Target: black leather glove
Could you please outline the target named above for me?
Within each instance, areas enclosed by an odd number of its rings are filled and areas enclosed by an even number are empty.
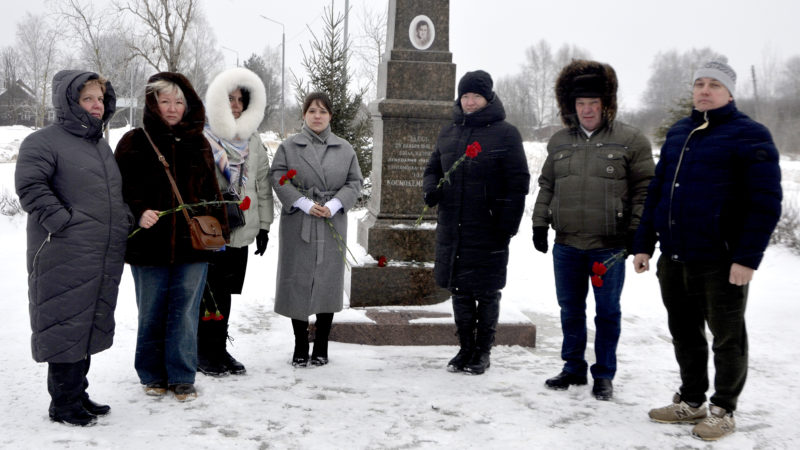
[[[269,239],[268,234],[269,231],[265,229],[260,229],[256,237],[256,247],[257,249],[254,254],[261,256],[265,253]]]
[[[437,205],[441,199],[441,191],[442,190],[438,189],[433,191],[425,193],[423,199],[425,204],[429,207],[433,207]]]
[[[537,226],[533,228],[533,242],[535,249],[543,253],[547,253],[548,249],[548,227],[544,226]]]

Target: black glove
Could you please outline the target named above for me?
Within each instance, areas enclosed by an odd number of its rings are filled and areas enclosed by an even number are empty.
[[[433,207],[437,205],[441,199],[441,190],[438,189],[436,190],[425,193],[423,198],[425,204],[429,207]]]
[[[543,253],[547,253],[548,249],[548,227],[544,226],[534,226],[533,229],[533,242],[535,249]]]
[[[256,245],[257,249],[254,254],[261,256],[265,253],[269,239],[268,234],[269,231],[265,229],[260,229],[256,237]]]

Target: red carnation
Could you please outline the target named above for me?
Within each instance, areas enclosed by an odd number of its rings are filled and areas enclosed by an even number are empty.
[[[203,321],[209,321],[213,318],[207,310],[201,319]]]
[[[596,262],[594,262],[592,268],[592,272],[597,275],[601,276],[607,273],[607,268],[604,263]]]
[[[601,277],[597,275],[592,275],[591,278],[591,284],[596,287],[602,287],[603,285],[603,281]]]
[[[218,313],[213,315],[212,316],[213,320],[218,321],[219,321],[223,320],[224,316],[222,314]]]
[[[245,198],[240,202],[239,207],[240,210],[244,211],[248,210],[251,204],[251,200],[249,196],[245,196]]]
[[[387,258],[384,256],[380,256],[377,263],[378,267],[385,267],[387,263]]]
[[[466,156],[470,158],[474,158],[480,153],[482,149],[481,146],[478,141],[474,141],[473,143],[468,145],[466,151]]]
[[[280,178],[279,183],[282,187],[288,179],[286,175],[284,175]]]
[[[288,179],[291,179],[295,177],[297,173],[298,172],[294,169],[290,169],[287,173],[286,175]]]

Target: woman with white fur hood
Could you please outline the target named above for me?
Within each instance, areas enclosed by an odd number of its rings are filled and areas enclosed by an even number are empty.
[[[243,68],[232,68],[217,75],[208,88],[205,101],[207,117],[204,133],[212,148],[217,169],[216,173],[220,189],[226,199],[239,199],[250,198],[250,207],[243,211],[235,207],[229,209],[229,222],[231,226],[230,244],[224,250],[215,254],[208,268],[207,283],[200,310],[201,318],[198,329],[198,370],[207,375],[216,376],[245,373],[245,367],[227,352],[228,324],[231,307],[231,294],[241,294],[247,263],[247,246],[256,240],[256,255],[263,255],[266,250],[270,225],[273,220],[273,198],[271,186],[268,180],[269,166],[268,154],[258,134],[258,127],[263,119],[266,102],[265,88],[260,78],[250,70]],[[236,215],[244,215],[244,225]]]

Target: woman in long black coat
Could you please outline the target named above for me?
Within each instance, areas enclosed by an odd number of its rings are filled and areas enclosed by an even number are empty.
[[[423,189],[427,206],[438,206],[438,218],[434,275],[438,285],[451,291],[455,318],[461,349],[448,365],[448,370],[482,374],[489,366],[489,357],[499,313],[500,290],[505,286],[509,239],[516,234],[523,213],[525,197],[528,193],[530,177],[520,135],[517,129],[505,121],[505,113],[502,103],[492,90],[492,80],[489,74],[481,70],[465,74],[459,82],[457,99],[453,111],[453,123],[442,129],[425,171]],[[437,189],[438,182],[469,147],[473,153],[479,148],[477,155],[472,154],[448,176],[450,180]]]
[[[15,175],[16,190],[23,208],[28,214],[27,233],[27,261],[33,357],[36,362],[48,362],[48,389],[51,396],[49,415],[55,421],[84,426],[94,424],[97,416],[109,413],[110,407],[92,402],[86,392],[90,356],[112,346],[115,326],[114,315],[128,232],[132,224],[131,214],[122,197],[122,180],[109,145],[103,138],[103,129],[115,111],[115,94],[110,83],[93,72],[66,70],[56,74],[53,81],[53,102],[57,116],[56,123],[29,135],[21,144]]]

